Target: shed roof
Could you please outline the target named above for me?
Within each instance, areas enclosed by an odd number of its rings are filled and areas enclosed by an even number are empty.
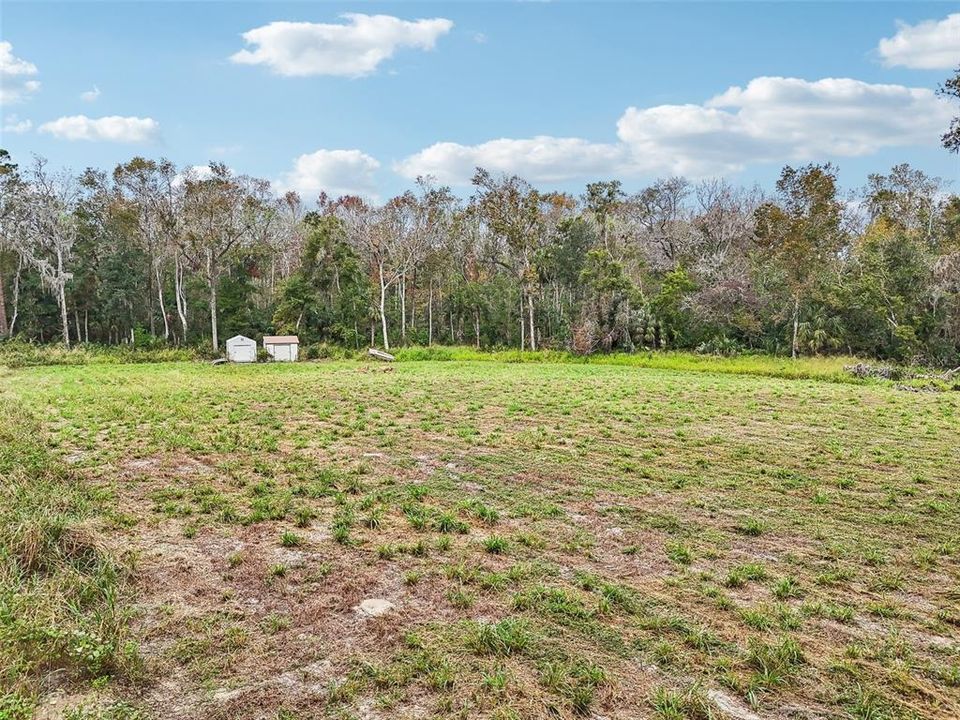
[[[242,335],[238,335],[228,339],[226,342],[231,343],[238,343],[243,342],[244,344],[249,343],[255,343],[252,339]]]
[[[286,335],[282,336],[263,336],[263,345],[272,344],[299,344],[299,340],[297,336],[293,335]]]

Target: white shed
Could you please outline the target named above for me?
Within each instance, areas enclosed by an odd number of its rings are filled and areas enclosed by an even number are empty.
[[[226,347],[227,359],[233,362],[251,363],[256,361],[257,345],[255,341],[242,335],[238,335],[231,338],[226,341]]]
[[[297,336],[287,335],[289,336],[264,336],[263,341],[264,347],[269,355],[276,361],[296,361],[298,356],[299,340]]]

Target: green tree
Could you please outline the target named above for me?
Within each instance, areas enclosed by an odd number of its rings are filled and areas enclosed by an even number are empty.
[[[791,355],[795,358],[799,351],[798,336],[802,305],[806,302],[818,276],[833,268],[843,241],[842,221],[842,204],[837,196],[836,173],[832,164],[818,165],[811,164],[801,168],[785,167],[777,183],[778,202],[766,202],[756,210],[756,232],[760,246],[765,250],[765,259],[776,263],[782,268],[791,306],[789,313],[791,329]]]
[[[359,324],[366,319],[369,302],[369,285],[361,270],[359,257],[348,243],[343,223],[338,217],[329,214],[309,213],[303,221],[305,232],[304,245],[299,267],[282,286],[273,318],[274,325],[279,329],[294,332],[305,331],[310,340],[347,341],[354,345],[359,339]]]

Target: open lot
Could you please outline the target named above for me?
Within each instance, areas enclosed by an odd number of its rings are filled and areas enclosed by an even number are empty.
[[[412,362],[388,366],[350,362],[212,367],[193,363],[17,369],[0,376],[3,574],[0,592],[0,657],[10,718],[39,699],[39,717],[182,718],[444,717],[763,718],[955,718],[960,716],[960,393],[911,393],[886,386],[596,365]],[[358,609],[365,600],[388,601],[379,616]]]

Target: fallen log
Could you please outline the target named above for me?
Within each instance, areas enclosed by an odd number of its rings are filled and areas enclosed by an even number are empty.
[[[367,351],[369,355],[374,358],[382,361],[391,362],[395,361],[395,357],[388,353],[379,350],[375,348],[371,348]]]

